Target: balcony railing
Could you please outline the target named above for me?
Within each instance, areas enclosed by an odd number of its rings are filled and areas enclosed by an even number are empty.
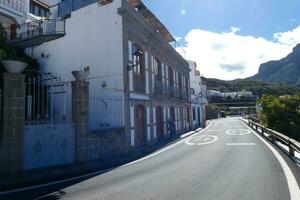
[[[34,21],[22,24],[15,27],[10,27],[5,29],[7,38],[7,41],[13,45],[15,45],[20,46],[25,48],[27,47],[39,45],[45,42],[61,37],[65,35],[65,20],[59,19],[44,19],[42,20]]]
[[[142,77],[135,75],[134,76],[134,83],[133,81],[134,85],[133,83],[134,87],[134,91],[138,92],[142,92],[145,93],[146,89],[145,79]]]

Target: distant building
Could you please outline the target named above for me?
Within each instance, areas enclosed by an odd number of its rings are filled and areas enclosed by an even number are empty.
[[[219,91],[212,90],[208,90],[207,93],[208,97],[223,97],[223,93],[222,93]]]
[[[41,19],[41,17],[49,17],[50,15],[50,10],[49,5],[46,4],[39,0],[0,0],[0,21],[5,28],[9,28],[9,26],[12,30],[11,33],[13,34],[16,32],[17,26],[24,23]]]
[[[207,102],[207,96],[206,85],[202,83],[202,78],[200,72],[197,68],[197,67],[196,63],[192,61],[188,61],[190,69],[190,78],[191,96],[191,100],[192,120],[192,128],[196,128],[205,126],[206,118],[206,113],[205,109]]]

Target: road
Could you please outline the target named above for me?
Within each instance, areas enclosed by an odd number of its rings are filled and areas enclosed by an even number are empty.
[[[252,132],[237,118],[228,118],[213,121],[206,129],[159,151],[138,161],[122,166],[99,175],[31,190],[23,192],[18,192],[0,197],[0,199],[50,199],[67,199],[74,200],[79,199],[112,200],[162,200],[166,199],[179,200],[292,200],[298,199],[299,187],[296,181],[299,176],[298,167],[286,167],[294,164],[282,153],[274,154],[268,145]],[[284,167],[278,159],[278,155],[288,164]],[[292,174],[285,172],[291,169]]]

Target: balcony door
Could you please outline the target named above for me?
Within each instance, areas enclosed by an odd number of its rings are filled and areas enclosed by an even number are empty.
[[[135,124],[136,142],[136,146],[139,147],[144,146],[146,144],[146,140],[145,136],[146,132],[146,126],[145,113],[145,109],[143,105],[138,105],[136,108],[136,115]]]
[[[161,106],[157,106],[159,107],[156,107],[156,129],[157,137],[158,141],[162,140],[164,137],[164,128],[163,124],[164,124],[163,118],[163,114]]]

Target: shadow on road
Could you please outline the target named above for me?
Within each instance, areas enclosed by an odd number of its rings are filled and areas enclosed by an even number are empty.
[[[106,163],[102,160],[95,161],[84,164],[79,164],[78,168],[80,169],[84,168],[87,170],[84,172],[75,172],[73,174],[66,170],[76,169],[73,164],[72,168],[68,169],[67,167],[63,170],[59,171],[69,174],[65,176],[61,175],[56,176],[56,178],[51,177],[51,179],[44,179],[37,182],[31,182],[23,183],[22,186],[23,187],[38,185],[44,184],[48,182],[52,182],[66,179],[78,176],[95,172],[93,175],[88,176],[74,180],[49,186],[18,192],[2,195],[0,195],[0,200],[23,200],[27,199],[50,200],[55,200],[59,199],[67,194],[64,189],[82,182],[93,178],[106,173],[128,163],[141,158],[157,151],[172,144],[181,139],[180,135],[170,138],[169,138],[151,146],[143,147],[135,151],[129,156],[124,156],[116,158],[112,162]],[[14,189],[18,187],[6,187],[10,189]],[[43,173],[46,173],[45,169]],[[2,191],[4,189],[2,186]],[[98,173],[98,171],[102,171]]]

